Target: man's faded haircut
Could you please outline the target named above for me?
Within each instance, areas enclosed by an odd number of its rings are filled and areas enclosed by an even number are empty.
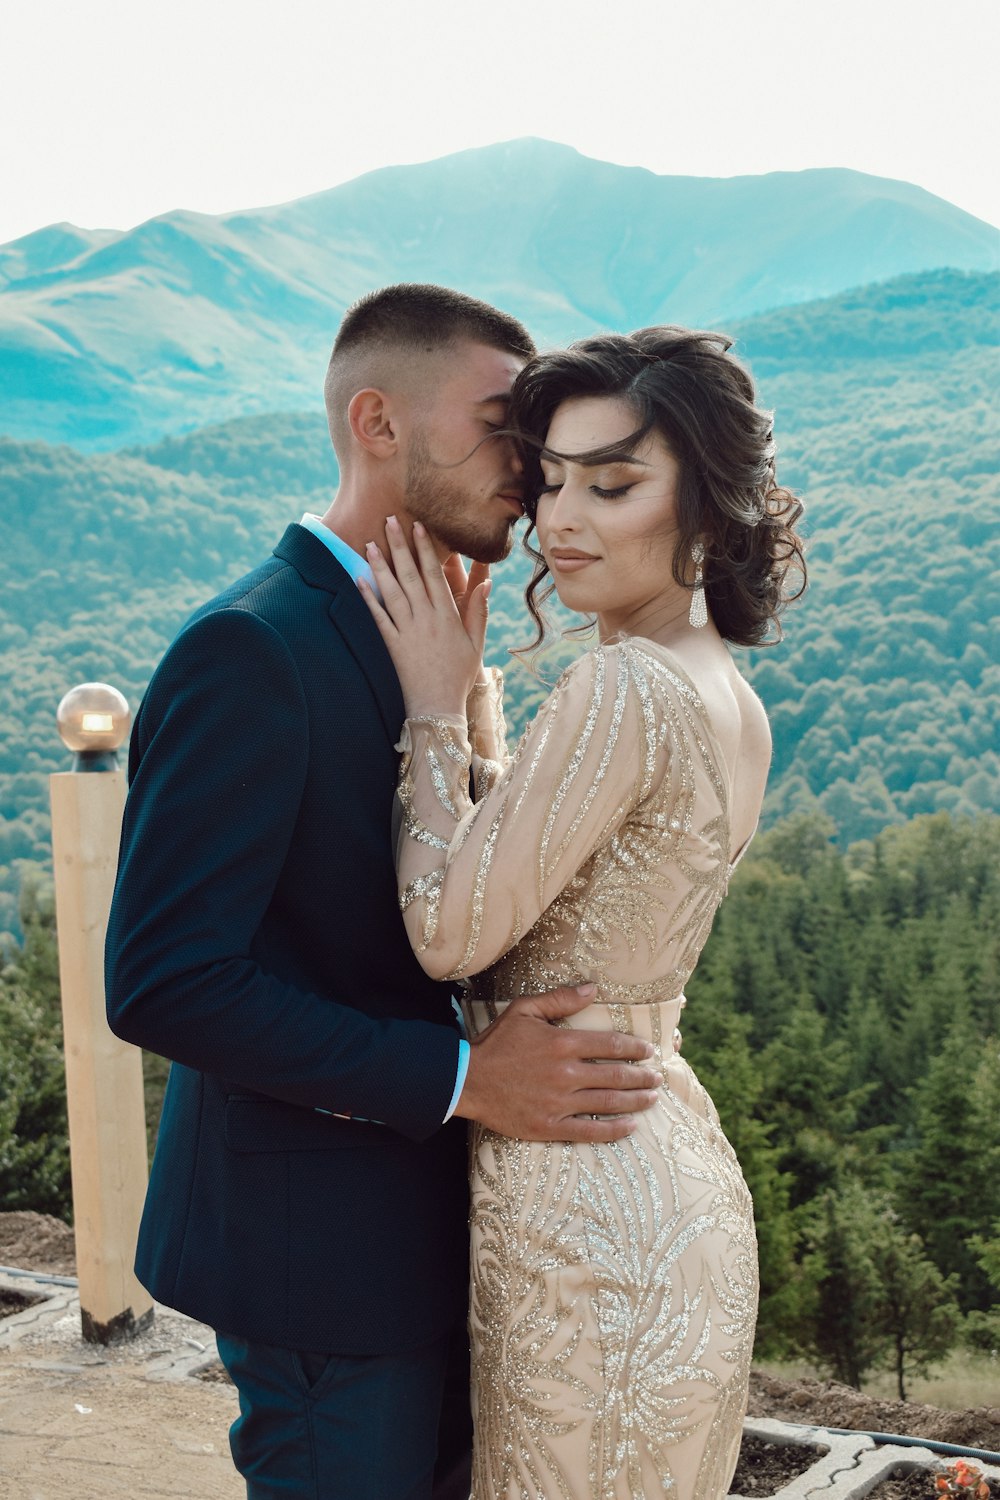
[[[339,453],[347,436],[347,406],[356,389],[388,383],[390,372],[408,359],[441,352],[463,341],[472,342],[529,360],[536,352],[532,337],[518,320],[487,303],[457,291],[436,285],[403,283],[384,288],[362,297],[347,310],[336,337],[326,376],[325,396],[331,435]]]

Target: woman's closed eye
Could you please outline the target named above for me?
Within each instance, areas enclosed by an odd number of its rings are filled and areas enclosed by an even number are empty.
[[[602,499],[609,500],[623,498],[629,491],[634,486],[630,483],[614,488],[603,488],[594,484],[588,487],[591,493]],[[538,497],[556,493],[563,488],[563,481],[556,483],[542,484],[538,490]]]

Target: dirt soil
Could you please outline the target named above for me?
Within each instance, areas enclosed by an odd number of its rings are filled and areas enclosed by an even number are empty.
[[[217,1380],[157,1382],[147,1379],[139,1349],[108,1351],[79,1345],[75,1354],[44,1342],[0,1357],[0,1492],[6,1500],[136,1500],[142,1497],[238,1500],[246,1493],[228,1458],[228,1426],[237,1414],[235,1395],[220,1367]],[[1000,1452],[1000,1407],[947,1411],[918,1404],[883,1401],[832,1382],[806,1379],[791,1382],[754,1371],[748,1414],[804,1424],[903,1434]],[[0,1214],[0,1265],[58,1275],[74,1275],[73,1231],[54,1218],[31,1212]],[[745,1442],[733,1492],[758,1497],[770,1496],[803,1467],[801,1452],[747,1438]],[[925,1474],[883,1482],[871,1500],[915,1500],[934,1493]]]
[[[947,1410],[910,1402],[904,1403],[875,1398],[838,1383],[809,1379],[788,1382],[759,1372],[752,1373],[748,1415],[846,1429],[920,1437],[962,1446],[1000,1452],[1000,1406],[958,1410]]]
[[[744,1434],[739,1458],[730,1489],[730,1494],[753,1497],[770,1497],[792,1479],[805,1472],[817,1459],[819,1450],[797,1446],[768,1443]]]
[[[55,1275],[75,1275],[75,1250],[73,1230],[61,1221],[51,1216],[30,1211],[0,1213],[0,1265],[29,1270],[36,1270]]]

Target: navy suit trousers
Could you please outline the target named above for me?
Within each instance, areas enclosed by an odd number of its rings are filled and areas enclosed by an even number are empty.
[[[471,1426],[468,1341],[464,1322],[449,1335],[407,1353],[364,1357],[329,1355],[287,1350],[219,1333],[219,1354],[239,1390],[241,1414],[231,1428],[230,1441],[234,1464],[246,1481],[248,1500],[468,1500],[471,1484]]]

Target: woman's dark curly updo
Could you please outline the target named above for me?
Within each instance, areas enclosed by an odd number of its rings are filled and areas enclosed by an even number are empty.
[[[676,542],[671,573],[678,584],[692,589],[691,549],[696,540],[704,544],[704,587],[712,620],[725,640],[746,647],[779,638],[778,613],[805,589],[805,564],[795,527],[803,508],[800,499],[776,482],[772,414],[757,407],[752,378],[729,352],[733,341],[721,334],[661,325],[627,334],[594,336],[532,359],[519,373],[512,390],[510,423],[520,436],[525,464],[526,508],[531,521],[526,544],[537,561],[527,592],[527,604],[538,628],[537,646],[545,636],[540,607],[553,591],[551,579],[538,595],[549,570],[531,541],[542,480],[540,458],[553,414],[563,402],[579,396],[623,399],[635,413],[636,426],[630,437],[613,448],[635,447],[652,431],[661,435],[680,467]],[[560,458],[599,463],[600,450],[585,454],[558,454]],[[785,584],[793,573],[799,586],[789,594]]]

